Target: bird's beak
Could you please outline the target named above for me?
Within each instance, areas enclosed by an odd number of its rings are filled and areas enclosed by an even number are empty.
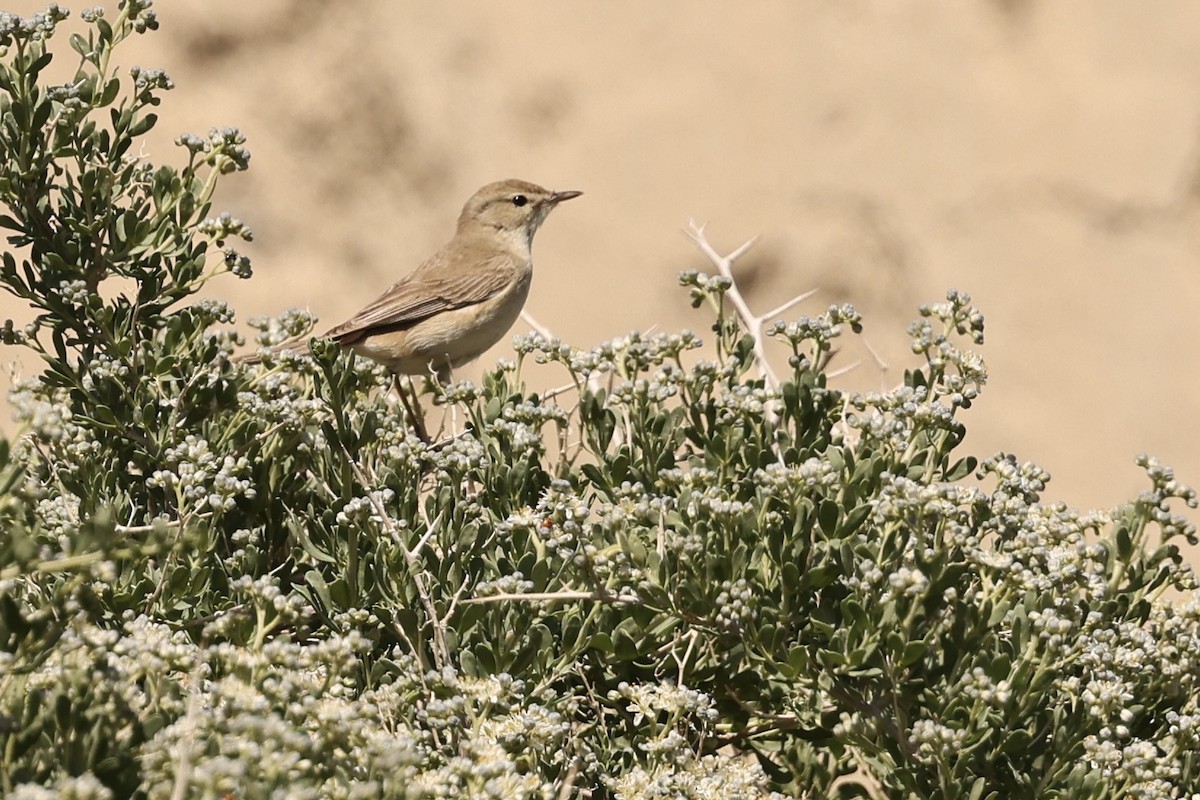
[[[580,196],[583,193],[580,191],[571,190],[567,191],[557,191],[552,193],[547,199],[549,204],[555,205],[560,202]]]

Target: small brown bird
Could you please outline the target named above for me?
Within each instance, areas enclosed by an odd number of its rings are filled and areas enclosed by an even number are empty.
[[[510,328],[519,315],[527,297],[532,279],[532,238],[539,227],[556,204],[581,195],[579,191],[554,192],[525,181],[511,179],[488,184],[475,193],[460,212],[454,238],[410,274],[405,276],[352,318],[324,333],[324,337],[382,364],[398,376],[437,373],[444,381],[451,369],[470,362],[494,345]]]
[[[548,214],[559,203],[583,194],[578,191],[551,191],[530,182],[512,179],[487,184],[469,199],[459,215],[456,232],[446,245],[347,321],[327,331],[323,337],[387,367],[396,378],[396,388],[422,439],[428,440],[422,420],[398,380],[401,375],[434,374],[445,383],[452,369],[472,361],[496,343],[515,322],[526,300],[532,279],[532,238]],[[291,340],[273,348],[276,352],[297,349],[301,340]],[[260,361],[259,353],[238,359],[248,364]]]
[[[553,192],[526,181],[511,179],[485,185],[468,200],[459,216],[455,235],[446,245],[351,318],[321,336],[386,366],[395,375],[437,374],[444,380],[450,369],[472,361],[497,342],[517,319],[528,295],[532,277],[532,237],[556,204],[583,194],[578,191]],[[276,350],[293,350],[301,340],[293,340],[277,345]],[[259,354],[248,354],[238,360],[249,363],[259,362]]]

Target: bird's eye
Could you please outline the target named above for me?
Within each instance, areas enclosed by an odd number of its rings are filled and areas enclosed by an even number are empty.
[[[519,207],[523,207],[528,203],[528,199],[525,195],[521,194],[516,194],[512,196],[511,201],[515,206]]]

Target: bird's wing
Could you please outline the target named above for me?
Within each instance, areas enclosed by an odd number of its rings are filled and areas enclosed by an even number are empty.
[[[400,280],[350,319],[326,332],[324,336],[349,345],[372,331],[405,327],[439,313],[483,302],[504,291],[514,280],[513,259],[506,255],[496,257],[457,274],[447,274],[446,270],[422,268]]]

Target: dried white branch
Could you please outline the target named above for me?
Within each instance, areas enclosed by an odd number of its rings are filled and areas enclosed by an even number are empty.
[[[531,328],[546,339],[551,339],[555,338],[551,331],[546,327],[541,324],[530,314],[523,309],[520,314],[520,318]]]
[[[424,573],[415,551],[404,549],[404,555],[411,571],[412,579],[421,603],[433,628],[435,646],[434,653],[438,668],[443,668],[452,663],[451,656],[447,642],[445,625],[438,615],[431,595],[424,579]],[[394,541],[401,542],[402,538],[391,516],[371,488],[376,482],[369,479],[361,467],[343,443],[341,448],[353,473],[362,486],[371,505]],[[426,540],[424,536],[416,549],[424,546]],[[433,521],[427,520],[430,524],[431,531]]]
[[[686,636],[688,640],[688,645],[682,658],[675,657],[678,668],[677,686],[686,686],[686,669],[694,650],[699,633],[698,629],[692,629]]]
[[[765,322],[773,319],[785,313],[796,305],[810,298],[818,293],[819,289],[812,289],[795,297],[763,315],[762,318]]]
[[[848,373],[860,366],[862,362],[861,360],[857,360],[849,364],[834,371],[828,371],[825,373],[828,378],[835,378]]]
[[[881,373],[880,380],[881,387],[886,385],[886,376],[890,369],[890,365],[882,357],[871,344],[865,336],[861,338],[864,345],[874,360]]]
[[[162,520],[151,524],[134,526],[118,524],[114,526],[114,531],[119,534],[126,535],[135,535],[153,532],[157,527],[169,528],[180,528],[181,522],[177,520]]]
[[[759,316],[754,314],[739,289],[732,273],[732,264],[753,246],[758,237],[751,238],[726,256],[719,254],[706,238],[704,225],[697,224],[694,220],[689,220],[688,236],[716,268],[721,275],[730,281],[730,286],[725,295],[731,302],[743,325],[754,339],[754,357],[760,373],[768,387],[773,390],[778,388],[779,380],[770,366],[766,353],[763,332],[765,322],[800,301],[803,297],[793,300],[766,316]]]
[[[479,597],[468,598],[462,601],[462,605],[512,601],[527,602],[552,602],[588,600],[621,604],[641,605],[644,601],[635,594],[613,594],[602,591],[590,591],[568,590],[557,592],[531,593],[501,593]]]
[[[578,758],[573,758],[569,767],[563,783],[557,795],[557,800],[567,800],[574,795],[574,786],[581,772],[580,761]]]
[[[192,762],[193,752],[195,748],[196,730],[199,724],[202,707],[202,688],[204,684],[201,674],[201,670],[197,667],[190,675],[188,706],[182,724],[183,733],[178,750],[178,762],[176,766],[174,783],[172,789],[171,800],[182,800],[187,796],[194,770]]]
[[[539,398],[544,402],[553,399],[558,396],[578,389],[578,385],[574,383],[564,385],[542,392]]]
[[[410,549],[406,550],[406,555],[411,558],[415,558],[424,548],[436,531],[438,522],[442,519],[442,513],[439,513],[435,520],[429,521],[424,503],[418,505],[421,514],[427,528],[426,532],[418,542]]]

